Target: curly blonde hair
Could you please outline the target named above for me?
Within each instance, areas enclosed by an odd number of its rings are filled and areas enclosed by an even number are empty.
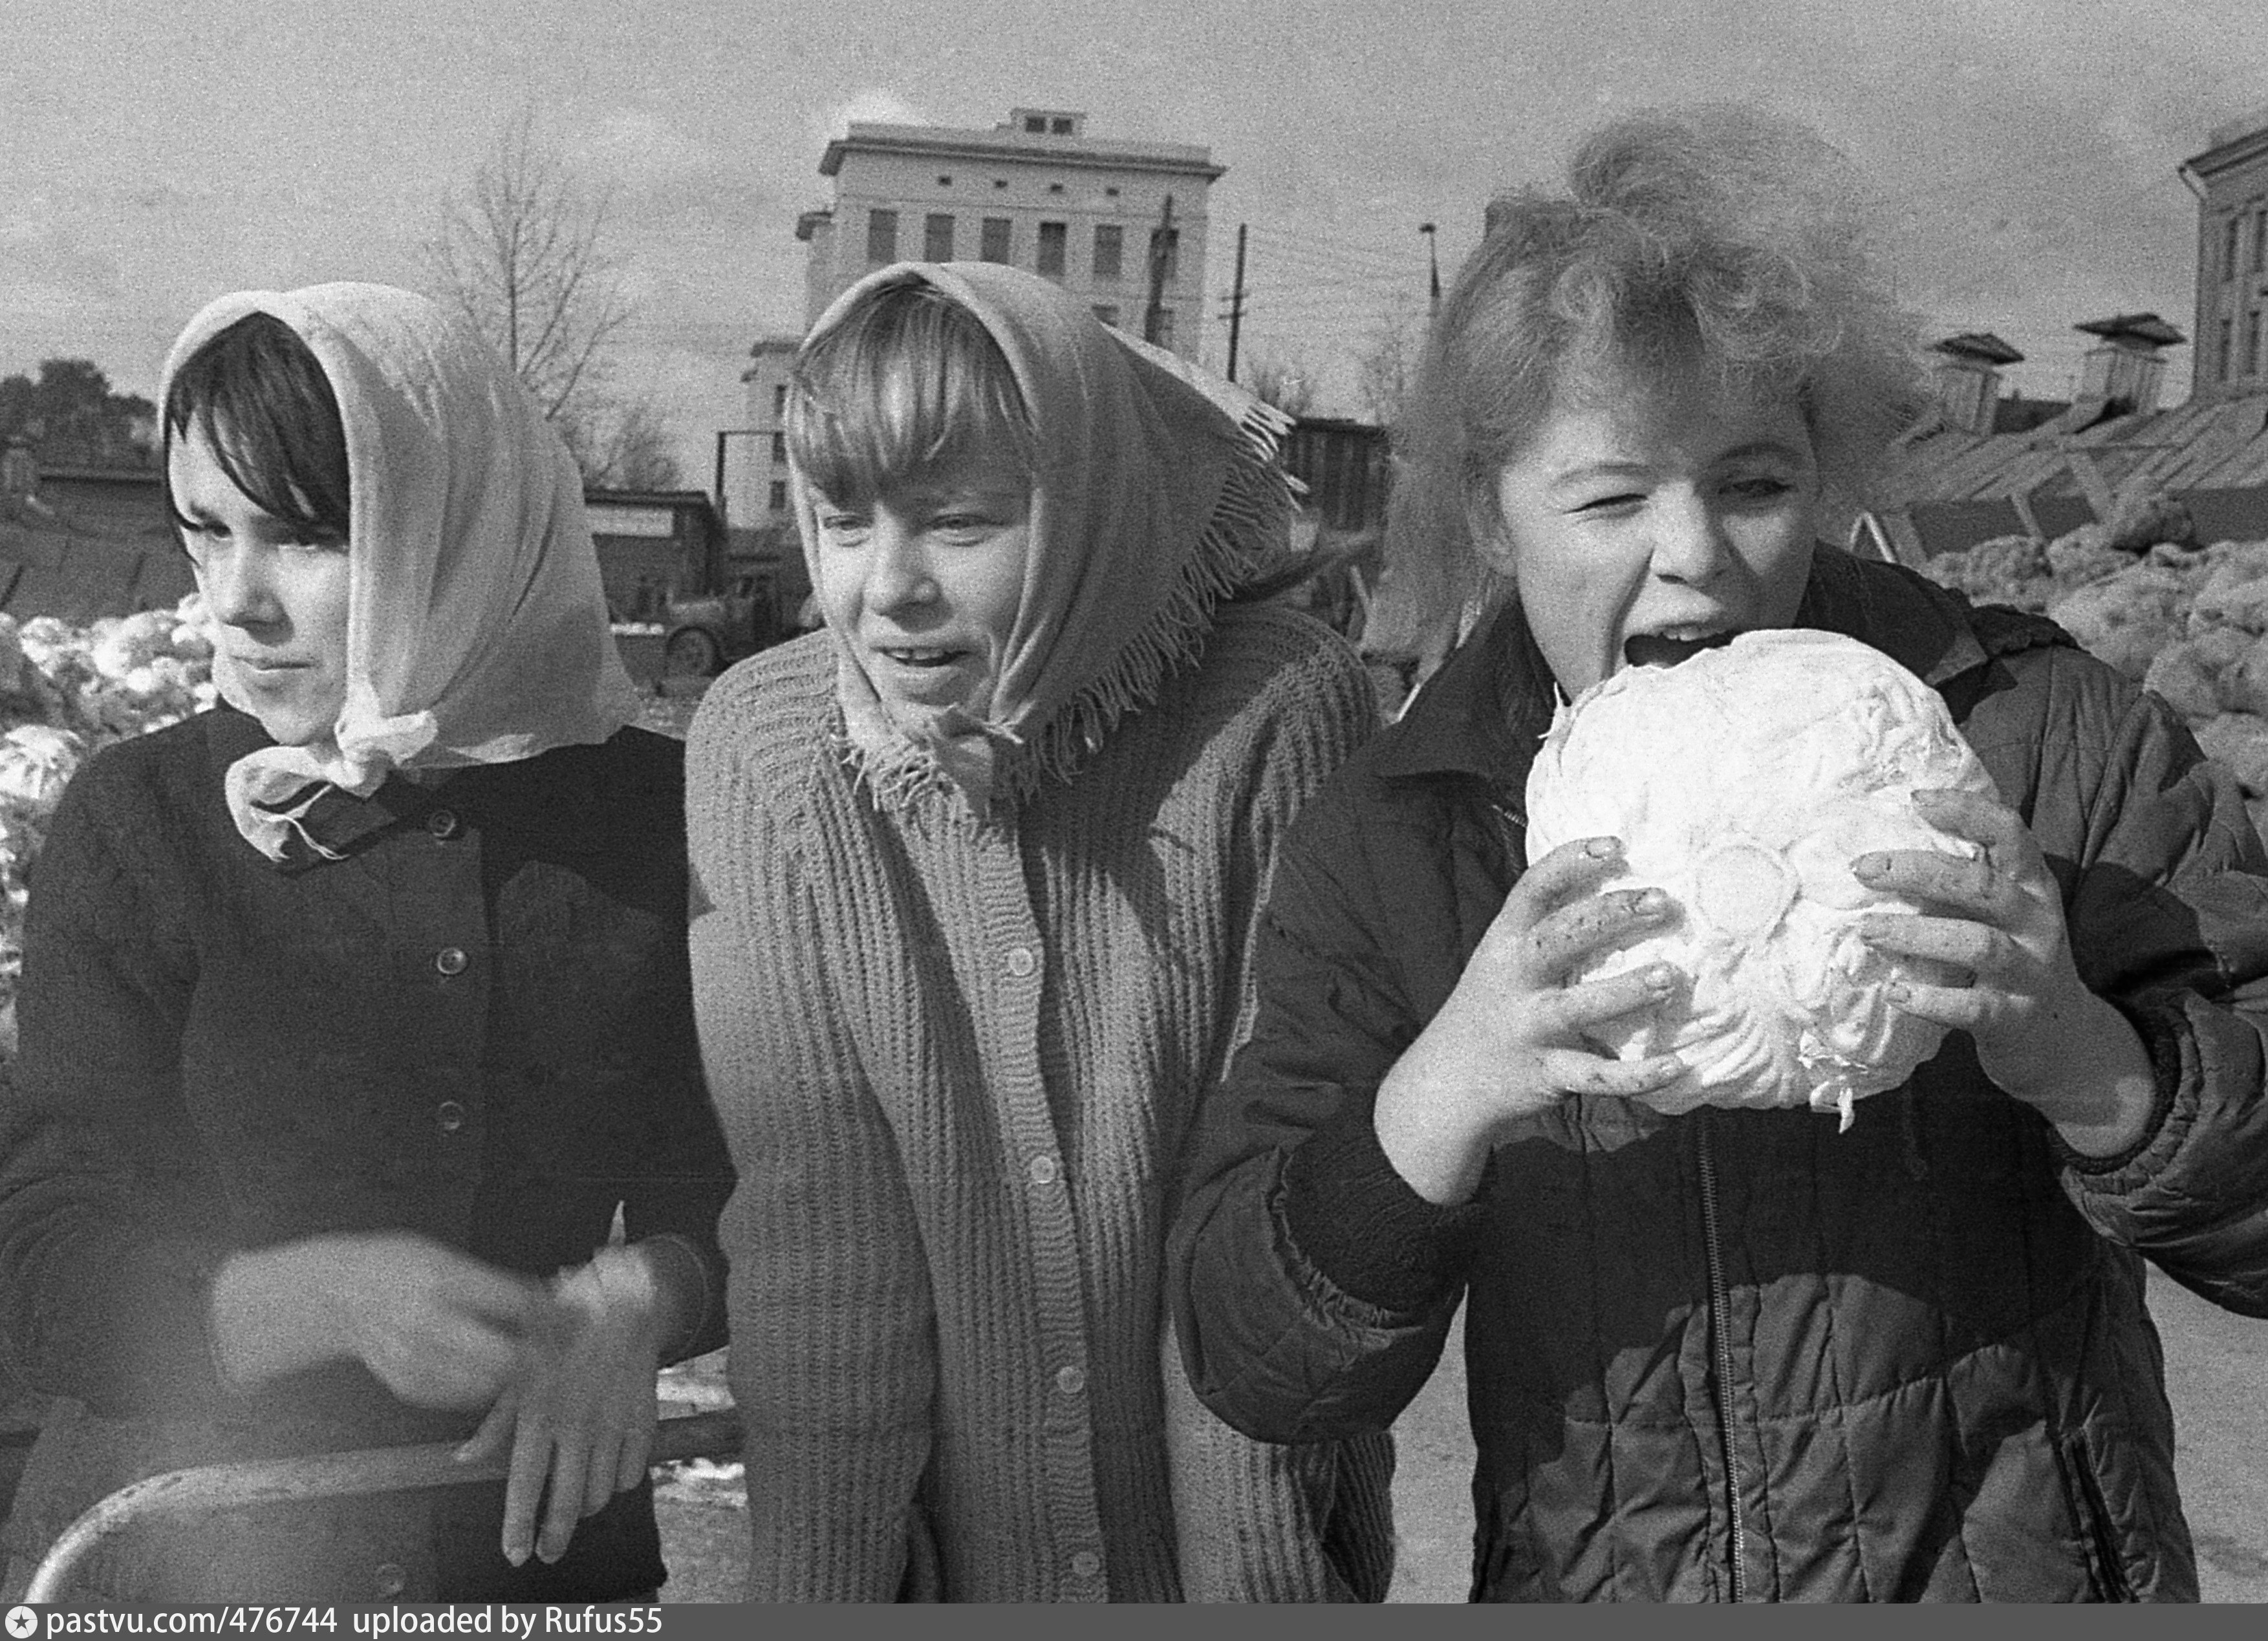
[[[1697,366],[1724,384],[1794,394],[1804,407],[1826,497],[1843,506],[1864,505],[1895,439],[1922,404],[1918,320],[1901,307],[1869,249],[1865,193],[1848,159],[1809,129],[1745,107],[1722,106],[1633,114],[1595,131],[1575,151],[1565,192],[1518,189],[1491,202],[1484,240],[1461,269],[1432,327],[1409,408],[1394,432],[1397,474],[1387,527],[1403,647],[1437,653],[1453,639],[1460,612],[1493,586],[1482,548],[1498,528],[1496,479],[1551,413],[1564,385],[1612,374],[1646,380]]]

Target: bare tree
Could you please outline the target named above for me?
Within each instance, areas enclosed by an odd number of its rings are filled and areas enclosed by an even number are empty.
[[[1396,422],[1414,379],[1418,354],[1425,335],[1413,301],[1403,296],[1381,317],[1357,359],[1359,391],[1367,411],[1378,424],[1390,427]]]
[[[671,449],[668,423],[650,398],[640,397],[601,406],[564,431],[587,485],[631,489],[662,489],[676,488],[682,482],[681,468]]]
[[[438,230],[422,248],[425,274],[437,297],[460,308],[503,357],[586,467],[608,445],[610,424],[637,423],[642,434],[659,419],[648,402],[620,403],[608,397],[610,344],[630,318],[619,262],[606,247],[611,193],[587,184],[554,148],[538,139],[532,111],[524,109],[506,129],[491,157],[476,171],[468,188],[445,202]]]
[[[1256,353],[1243,384],[1253,394],[1293,417],[1307,413],[1314,403],[1314,383],[1304,366],[1298,362]]]

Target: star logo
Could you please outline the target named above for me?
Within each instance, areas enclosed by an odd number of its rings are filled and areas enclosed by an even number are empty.
[[[40,1630],[40,1620],[35,1609],[26,1605],[18,1605],[11,1608],[6,1615],[5,1625],[8,1635],[17,1641],[26,1641]]]

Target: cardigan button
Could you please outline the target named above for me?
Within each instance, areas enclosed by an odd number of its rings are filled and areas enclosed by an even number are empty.
[[[460,829],[460,821],[453,811],[446,808],[436,808],[429,813],[425,819],[425,826],[433,838],[446,840],[453,837]]]
[[[407,1574],[400,1564],[388,1562],[380,1564],[373,1571],[373,1586],[379,1600],[390,1601],[399,1597],[407,1586]]]
[[[436,1108],[436,1123],[442,1133],[455,1133],[463,1128],[467,1119],[467,1111],[462,1104],[453,1100],[441,1101]]]
[[[1101,1572],[1102,1564],[1101,1556],[1091,1550],[1082,1550],[1073,1555],[1070,1561],[1071,1571],[1077,1576],[1083,1578],[1092,1578]]]
[[[1066,1395],[1077,1395],[1083,1392],[1086,1384],[1086,1374],[1082,1368],[1074,1364],[1059,1368],[1055,1377],[1057,1390]]]
[[[453,977],[464,972],[468,965],[468,957],[463,949],[453,946],[443,949],[435,955],[433,961],[435,969],[443,976]]]
[[[1037,962],[1035,955],[1028,947],[1020,946],[1010,949],[1005,955],[1005,968],[1012,976],[1020,979],[1031,976],[1036,971]]]
[[[1054,1184],[1060,1176],[1059,1164],[1053,1155],[1042,1154],[1031,1159],[1027,1165],[1027,1175],[1033,1185],[1044,1187]]]

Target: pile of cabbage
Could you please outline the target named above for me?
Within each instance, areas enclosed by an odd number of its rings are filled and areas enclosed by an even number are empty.
[[[1926,573],[1979,600],[2046,613],[2089,651],[2166,700],[2181,714],[2205,751],[2235,775],[2256,825],[2268,831],[2268,541],[2158,541],[2136,549],[2120,547],[2099,526],[2088,526],[2043,544],[2021,536],[1997,538],[1927,561]]]
[[[1645,1102],[1671,1114],[1705,1105],[1839,1110],[1847,1128],[1854,1100],[1901,1085],[1940,1046],[1945,1028],[1895,1007],[1887,989],[1911,966],[1866,946],[1858,931],[1869,913],[1919,909],[1859,882],[1850,864],[1869,851],[1926,849],[1973,859],[1979,848],[1922,820],[1911,798],[1919,788],[1955,788],[1992,796],[1995,788],[1933,689],[1877,650],[1835,633],[1788,629],[1749,633],[1670,667],[1625,667],[1562,708],[1532,768],[1527,791],[1528,858],[1583,836],[1610,835],[1624,840],[1626,869],[1604,887],[1660,887],[1681,913],[1660,934],[1599,956],[1578,979],[1601,978],[1666,960],[1691,980],[1665,1004],[1598,1032],[1598,1045],[1627,1060],[1676,1051],[1689,1070]]]
[[[80,628],[48,616],[21,622],[0,614],[0,1053],[13,1053],[14,1000],[20,968],[27,876],[66,783],[89,754],[103,746],[173,723],[214,703],[216,693],[209,676],[212,648],[195,594],[174,608],[102,619]]]

